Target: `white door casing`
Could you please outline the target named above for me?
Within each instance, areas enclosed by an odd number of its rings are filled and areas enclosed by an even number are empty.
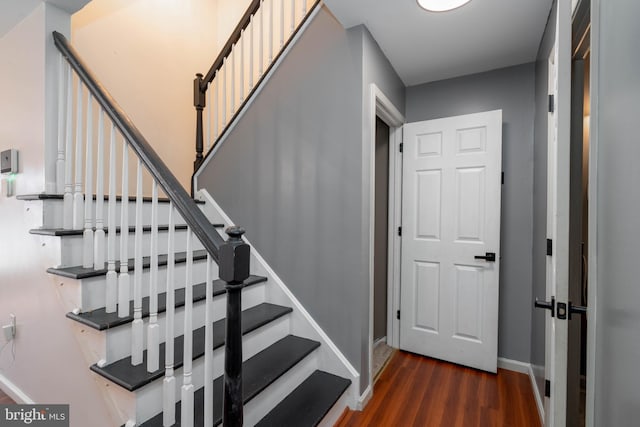
[[[413,352],[496,373],[497,365],[498,304],[501,183],[502,110],[406,124],[404,128],[402,232],[400,348]],[[494,262],[474,258],[488,252],[497,254]]]

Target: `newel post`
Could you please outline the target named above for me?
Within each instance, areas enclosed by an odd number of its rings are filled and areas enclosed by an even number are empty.
[[[203,75],[199,72],[194,80],[194,106],[196,109],[197,116],[196,121],[196,158],[194,162],[194,171],[198,169],[203,159],[204,136],[203,129],[203,110],[206,105],[206,101],[205,92],[202,87],[203,79]]]
[[[223,402],[223,427],[229,427],[243,426],[242,372],[242,333],[241,310],[241,293],[244,281],[249,277],[250,247],[242,239],[245,230],[239,227],[230,227],[225,232],[230,236],[226,243],[222,245],[219,251],[219,278],[226,282],[227,299],[225,353],[224,395]]]

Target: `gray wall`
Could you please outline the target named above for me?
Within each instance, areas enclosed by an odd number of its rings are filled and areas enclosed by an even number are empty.
[[[536,77],[535,96],[536,102],[535,125],[534,156],[533,218],[533,245],[532,264],[533,298],[546,299],[546,241],[547,219],[547,150],[548,128],[548,58],[554,45],[557,6],[554,1],[539,50],[536,65]],[[545,334],[545,322],[546,310],[535,309],[531,304],[530,308],[532,319],[531,348],[531,364],[540,368],[534,370],[540,395],[544,396]]]
[[[400,108],[405,104],[402,84],[363,26],[346,31],[324,7],[305,32],[197,180],[200,188],[207,189],[235,223],[246,228],[248,238],[360,373],[362,390],[368,383],[368,311],[369,307],[368,232],[369,224],[362,211],[368,208],[368,189],[363,182],[364,160],[373,149],[363,151],[365,98],[364,87],[375,80],[392,100],[397,100]]]
[[[406,122],[412,122],[498,109],[503,109],[503,168],[505,179],[502,192],[500,294],[499,333],[499,356],[520,361],[529,362],[531,355],[531,313],[532,267],[531,262],[532,240],[533,145],[534,131],[534,64],[531,63],[453,79],[436,82],[407,88],[406,103]]]
[[[638,126],[640,115],[638,100],[640,93],[640,58],[638,54],[640,2],[624,0],[597,0],[592,3],[593,65],[595,87],[591,94],[597,96],[596,104],[592,104],[591,115],[597,122],[592,128],[592,143],[597,140],[597,150],[591,161],[597,163],[597,178],[591,185],[596,185],[597,197],[596,205],[597,213],[597,236],[597,246],[590,245],[597,251],[597,296],[590,295],[590,303],[595,300],[590,309],[597,314],[597,335],[595,341],[595,426],[621,426],[637,424],[640,417],[640,371],[637,366],[640,359],[640,287],[639,283],[640,237],[640,192],[638,188],[640,181],[640,148]]]

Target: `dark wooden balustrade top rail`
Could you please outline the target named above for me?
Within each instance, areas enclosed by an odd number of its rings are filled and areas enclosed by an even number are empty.
[[[218,252],[224,240],[217,232],[175,176],[161,159],[129,117],[103,86],[81,58],[75,49],[61,33],[53,31],[55,45],[90,92],[126,140],[171,201],[179,213],[213,259],[218,263]]]

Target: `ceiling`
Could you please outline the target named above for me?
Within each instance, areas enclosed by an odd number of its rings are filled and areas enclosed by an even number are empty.
[[[72,14],[79,10],[91,0],[0,0],[0,37],[4,36],[7,32],[24,19],[39,5],[44,1],[54,5]]]
[[[418,6],[416,0],[325,0],[325,3],[346,29],[363,23],[374,37],[404,83],[408,86],[496,69],[534,61],[553,0],[472,0],[466,5],[452,11],[439,13],[426,12]]]

